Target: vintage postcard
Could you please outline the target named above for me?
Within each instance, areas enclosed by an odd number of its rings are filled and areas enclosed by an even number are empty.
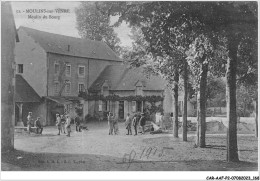
[[[4,179],[21,179],[16,173],[22,174],[23,178],[38,179],[88,179],[189,180],[259,180],[258,165],[258,2],[244,1],[106,1],[1,1],[1,124],[1,171]],[[63,171],[61,173],[44,171]]]

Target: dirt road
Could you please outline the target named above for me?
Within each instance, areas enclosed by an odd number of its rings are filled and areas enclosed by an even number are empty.
[[[207,135],[207,148],[194,148],[194,138],[193,134],[188,136],[188,142],[182,142],[182,138],[173,138],[171,134],[160,134],[154,135],[148,134],[135,136],[126,134],[123,122],[119,124],[119,135],[108,135],[107,123],[90,123],[88,131],[76,132],[73,125],[72,130],[71,137],[66,137],[64,133],[58,137],[56,127],[49,127],[45,128],[42,135],[28,134],[24,132],[15,134],[15,147],[16,151],[2,155],[2,162],[18,166],[13,169],[30,170],[51,170],[55,171],[70,170],[116,170],[120,171],[129,170],[137,171],[142,170],[158,170],[165,171],[169,170],[176,171],[203,171],[242,170],[244,171],[257,170],[258,151],[257,140],[254,136],[238,135],[239,157],[242,162],[236,163],[225,163],[226,156],[225,139],[225,135]],[[8,165],[4,168],[8,169]]]

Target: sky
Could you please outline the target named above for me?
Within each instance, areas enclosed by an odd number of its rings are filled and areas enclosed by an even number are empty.
[[[80,2],[74,1],[68,2],[70,1],[60,1],[46,2],[40,1],[36,2],[30,1],[32,2],[13,2],[11,3],[15,20],[16,28],[23,26],[43,31],[75,37],[80,37],[76,28],[76,21],[75,8],[79,6]],[[123,46],[131,46],[132,41],[129,36],[130,32],[130,28],[124,23],[119,27],[114,29],[120,39]],[[63,13],[56,13],[55,10],[59,8],[64,9],[69,9],[69,12]],[[45,9],[45,12],[37,12],[35,13],[27,12],[35,9],[37,10],[41,9]],[[48,18],[43,19],[43,16],[45,16]]]

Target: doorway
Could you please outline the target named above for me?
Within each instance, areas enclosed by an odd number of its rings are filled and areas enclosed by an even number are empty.
[[[124,119],[124,101],[119,101],[119,119]]]

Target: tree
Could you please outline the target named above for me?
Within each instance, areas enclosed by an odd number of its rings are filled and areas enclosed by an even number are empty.
[[[149,45],[148,49],[152,52],[155,58],[159,56],[164,57],[164,55],[168,56],[172,58],[173,54],[177,52],[176,43],[177,35],[176,37],[174,27],[184,28],[186,35],[190,35],[193,32],[203,32],[201,38],[197,40],[199,47],[195,46],[194,50],[202,54],[194,60],[199,60],[201,63],[197,70],[202,70],[202,72],[197,75],[200,75],[203,83],[200,88],[205,88],[205,73],[208,68],[208,63],[205,58],[205,42],[210,42],[211,45],[215,45],[214,41],[215,37],[222,35],[226,59],[226,94],[228,127],[227,136],[227,161],[238,161],[237,146],[236,99],[236,83],[238,56],[238,51],[241,44],[242,40],[248,37],[257,38],[257,2],[136,2],[121,2],[122,8],[117,9],[114,14],[120,16],[119,21],[125,21],[130,22],[130,25],[140,26]],[[200,97],[200,100],[205,98]],[[204,144],[202,140],[202,145]]]
[[[112,25],[111,24],[111,18],[108,11],[104,10],[105,9],[101,10],[97,8],[97,2],[81,2],[81,3],[75,12],[76,14],[76,20],[77,24],[76,28],[78,29],[79,33],[79,35],[83,38],[87,38],[92,40],[101,41],[105,43],[113,50],[117,53],[120,53],[121,48],[120,45],[120,40],[114,30]]]
[[[209,62],[211,62],[213,55],[212,56],[213,48],[213,47],[209,38],[203,34],[202,34],[196,38],[190,50],[190,51],[186,53],[190,56],[188,57],[189,63],[193,70],[193,74],[195,77],[195,81],[197,93],[197,146],[202,147],[202,148],[206,146],[205,136],[206,130],[206,100],[207,100],[206,96],[207,96],[206,92],[207,88],[207,76],[208,72]]]
[[[225,36],[226,40],[227,57],[226,74],[227,83],[226,86],[227,116],[228,121],[227,142],[227,161],[239,161],[237,150],[237,123],[236,100],[236,88],[237,66],[238,62],[239,48],[241,44],[241,40],[245,38],[250,37],[257,38],[257,3],[253,2],[217,2],[219,3],[214,3],[209,7],[201,11],[203,11],[208,16],[203,18],[205,24],[207,24],[211,27],[213,31],[221,33]]]
[[[189,16],[186,14],[191,14],[194,19],[203,24],[207,31],[222,35],[224,36],[226,52],[227,54],[226,77],[227,81],[226,88],[227,116],[229,124],[227,134],[227,161],[239,161],[238,157],[237,148],[237,136],[236,93],[236,85],[237,67],[239,51],[242,41],[241,40],[251,37],[256,40],[257,34],[257,2],[199,2],[191,8],[186,8],[185,16]]]

